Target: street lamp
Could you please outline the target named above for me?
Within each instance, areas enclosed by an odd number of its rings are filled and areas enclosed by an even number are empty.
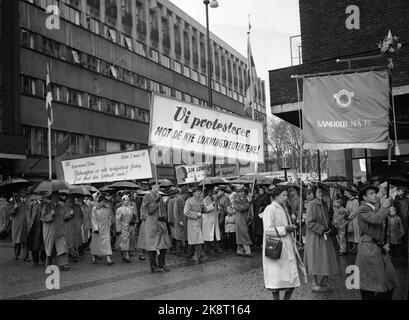
[[[217,8],[219,3],[215,0],[209,1],[211,0],[204,0],[203,3],[205,4],[206,10],[206,21],[207,43],[207,65],[208,99],[208,107],[212,108],[213,104],[212,99],[212,62],[211,58],[210,41],[209,22],[209,18],[208,9],[209,3],[211,8]],[[213,157],[212,172],[212,176],[216,176],[216,158],[214,155]]]

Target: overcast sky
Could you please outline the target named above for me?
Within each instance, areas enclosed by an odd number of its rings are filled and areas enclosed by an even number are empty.
[[[247,58],[247,42],[248,16],[249,14],[252,28],[251,33],[251,45],[256,67],[258,77],[266,82],[265,90],[266,94],[267,114],[271,115],[269,104],[269,93],[268,70],[276,69],[291,66],[290,41],[290,36],[299,35],[300,31],[298,0],[218,0],[219,7],[214,9],[209,7],[209,22],[211,31]],[[204,26],[206,25],[205,14],[205,6],[202,0],[169,0]]]

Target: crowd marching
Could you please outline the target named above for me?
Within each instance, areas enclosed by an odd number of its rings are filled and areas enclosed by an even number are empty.
[[[0,195],[0,230],[5,238],[11,230],[15,260],[19,259],[21,252],[23,261],[48,266],[54,258],[61,270],[70,270],[70,258],[74,264],[89,250],[91,255],[90,263],[97,264],[105,258],[107,265],[113,265],[112,250],[120,250],[123,263],[131,263],[131,257],[135,255],[141,261],[148,255],[151,273],[171,271],[165,260],[168,250],[197,264],[204,262],[211,255],[232,251],[239,256],[251,258],[257,248],[266,249],[266,235],[270,234],[281,240],[283,246],[280,259],[271,259],[263,253],[263,263],[265,286],[272,291],[275,299],[280,299],[280,290],[284,291],[284,299],[290,299],[293,289],[306,282],[308,273],[312,280],[312,291],[323,292],[331,289],[328,277],[340,273],[336,255],[357,254],[356,264],[360,267],[361,279],[360,289],[363,299],[389,299],[397,285],[396,276],[387,250],[392,258],[407,254],[409,195],[406,187],[392,187],[391,194],[387,198],[385,185],[366,185],[358,189],[354,186],[331,190],[326,184],[311,184],[302,189],[302,195],[297,185],[284,185],[256,186],[253,195],[245,185],[210,185],[178,188],[170,187],[163,188],[152,178],[149,190],[127,190],[80,195],[56,192],[41,195],[27,192],[25,188],[19,189],[14,198],[6,200],[5,195]]]

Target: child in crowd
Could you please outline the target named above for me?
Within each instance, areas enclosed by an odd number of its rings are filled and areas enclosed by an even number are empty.
[[[339,198],[334,200],[333,207],[334,214],[333,215],[333,223],[336,228],[338,232],[337,237],[336,237],[340,248],[339,251],[339,255],[344,255],[346,252],[347,245],[346,240],[347,242],[346,235],[346,227],[348,216],[349,214],[347,210],[343,205],[343,200]]]
[[[225,219],[225,231],[227,242],[227,250],[231,249],[236,252],[236,230],[235,217],[234,210],[232,206],[228,206],[227,209],[227,213],[228,213]]]
[[[396,216],[396,208],[394,207],[390,207],[389,211],[388,222],[388,241],[390,245],[390,253],[392,257],[399,257],[400,255],[402,240],[402,238],[404,234],[404,230],[403,225],[401,219],[397,214]]]

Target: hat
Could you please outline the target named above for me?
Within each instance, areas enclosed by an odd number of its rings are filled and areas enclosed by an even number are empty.
[[[365,184],[360,188],[359,192],[359,196],[362,200],[365,193],[368,189],[374,189],[377,194],[379,192],[379,188],[372,184],[368,183],[366,184]]]
[[[284,191],[287,191],[287,188],[284,186],[278,186],[274,188],[271,193],[272,196],[275,197],[279,195]]]

